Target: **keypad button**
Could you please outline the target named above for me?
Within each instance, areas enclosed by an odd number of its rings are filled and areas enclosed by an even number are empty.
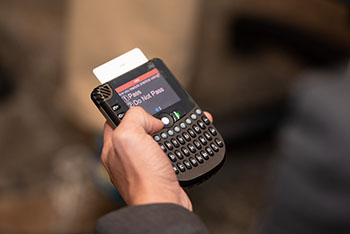
[[[209,159],[209,156],[207,152],[203,151],[200,152],[202,157],[207,160]]]
[[[196,151],[195,147],[191,144],[190,145],[189,143],[188,148],[192,153],[195,153]]]
[[[160,136],[162,137],[160,138],[166,139],[167,138],[167,134],[164,132],[163,133],[162,132]]]
[[[178,168],[176,166],[172,165],[173,167],[173,169],[175,173],[176,174],[180,173],[179,172]]]
[[[216,144],[220,147],[223,147],[223,142],[217,138],[215,140]]]
[[[201,134],[201,130],[197,125],[193,125],[193,128],[195,132],[199,134],[200,132]]]
[[[217,134],[217,132],[214,128],[210,127],[208,129],[213,136],[216,136]]]
[[[168,152],[168,156],[171,161],[176,162],[176,157],[174,153],[170,152],[169,154]]]
[[[161,139],[158,135],[157,135],[153,137],[155,141],[159,142]]]
[[[198,166],[198,162],[192,157],[190,157],[189,160],[194,167]]]
[[[185,120],[186,124],[190,125],[192,123],[191,119],[188,118]]]
[[[201,115],[202,114],[202,110],[200,109],[196,109],[195,112],[197,115]]]
[[[193,143],[197,149],[201,149],[202,147],[199,141],[198,140],[194,140]]]
[[[210,120],[204,115],[203,117],[202,115],[202,119],[205,124],[208,125],[210,124]]]
[[[166,147],[164,145],[160,144],[160,148],[165,152],[167,151]]]
[[[183,147],[182,149],[181,147],[182,152],[186,155],[184,156],[189,156],[190,154],[189,150],[188,149]]]
[[[204,132],[203,134],[206,138],[206,139],[210,141],[211,139],[212,141],[212,137],[208,132]]]
[[[182,134],[183,136],[186,141],[190,141],[191,139],[189,134],[185,132]]]
[[[168,129],[168,134],[169,136],[173,136],[174,135],[174,131],[170,129],[169,131]]]
[[[179,144],[185,144],[185,141],[183,137],[181,136],[177,136],[177,140],[181,143]]]
[[[207,144],[207,140],[202,136],[198,136],[200,137],[198,138],[203,145],[206,145]]]
[[[180,151],[176,150],[175,153],[178,159],[180,159],[180,160],[184,158],[184,157]]]
[[[204,161],[203,157],[201,155],[197,154],[195,156],[197,160],[199,163],[203,163]]]
[[[213,143],[210,144],[210,145],[212,149],[216,152],[220,151],[219,150],[219,148]]]
[[[164,117],[161,118],[161,122],[162,121],[164,125],[169,125],[170,124],[170,120],[169,117],[164,116]]]
[[[194,138],[195,136],[196,138],[196,136],[195,132],[191,129],[188,129],[188,134],[189,132],[190,136]]]
[[[215,155],[214,154],[213,150],[209,147],[206,148],[207,153],[211,156]]]
[[[179,147],[179,143],[176,141],[177,140],[173,138],[170,140],[174,147]]]
[[[125,117],[125,112],[121,112],[123,113],[119,113],[117,116],[120,120],[123,119],[124,115]]]
[[[166,141],[165,143],[164,141],[165,146],[170,150],[174,149],[173,148],[172,144],[170,142]]]
[[[118,104],[116,104],[112,106],[112,110],[115,111],[119,110],[121,106]]]
[[[182,172],[185,172],[186,168],[185,170],[185,166],[181,163],[177,163],[177,165],[178,169]]]
[[[200,119],[197,123],[201,129],[205,129],[205,125]]]
[[[187,169],[191,169],[192,167],[192,165],[188,162],[190,161],[184,160],[183,163]]]
[[[184,123],[180,123],[180,127],[183,129],[187,128],[186,127],[186,124]]]
[[[181,127],[176,126],[174,127],[174,131],[178,133],[178,131],[179,133],[181,129],[179,128]]]
[[[197,115],[196,114],[192,114],[190,115],[191,119],[196,120],[197,119]]]

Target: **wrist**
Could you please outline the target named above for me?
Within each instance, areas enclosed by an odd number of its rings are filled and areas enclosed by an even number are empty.
[[[166,185],[162,184],[163,185],[157,185],[153,183],[149,183],[142,185],[137,189],[133,190],[135,191],[130,194],[132,194],[129,198],[127,202],[128,205],[141,205],[159,203],[171,203],[179,205],[191,211],[192,211],[192,205],[187,195],[184,191],[180,186],[176,180],[176,183]]]

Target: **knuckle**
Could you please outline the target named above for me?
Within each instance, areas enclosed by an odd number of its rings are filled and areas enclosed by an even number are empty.
[[[108,161],[108,154],[109,150],[108,149],[104,147],[101,154],[101,161],[104,166],[106,166]]]
[[[117,130],[116,130],[112,136],[112,139],[113,143],[119,144],[123,144],[123,143],[128,141],[131,137],[131,133],[130,130],[126,129],[119,129]]]

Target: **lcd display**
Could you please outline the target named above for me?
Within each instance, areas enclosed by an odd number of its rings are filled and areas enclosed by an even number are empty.
[[[120,86],[115,89],[118,94],[129,108],[135,106],[139,106],[143,107],[146,111],[152,115],[180,101],[179,97],[171,87],[165,79],[159,72],[157,68],[154,68],[146,73]]]

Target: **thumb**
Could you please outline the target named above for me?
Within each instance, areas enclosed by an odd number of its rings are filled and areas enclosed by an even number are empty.
[[[146,112],[143,108],[139,107],[133,107],[128,110],[124,119],[124,120],[133,121],[137,125],[141,125],[141,126],[148,134],[152,134],[160,131],[163,127],[164,126],[162,121],[154,117]]]

